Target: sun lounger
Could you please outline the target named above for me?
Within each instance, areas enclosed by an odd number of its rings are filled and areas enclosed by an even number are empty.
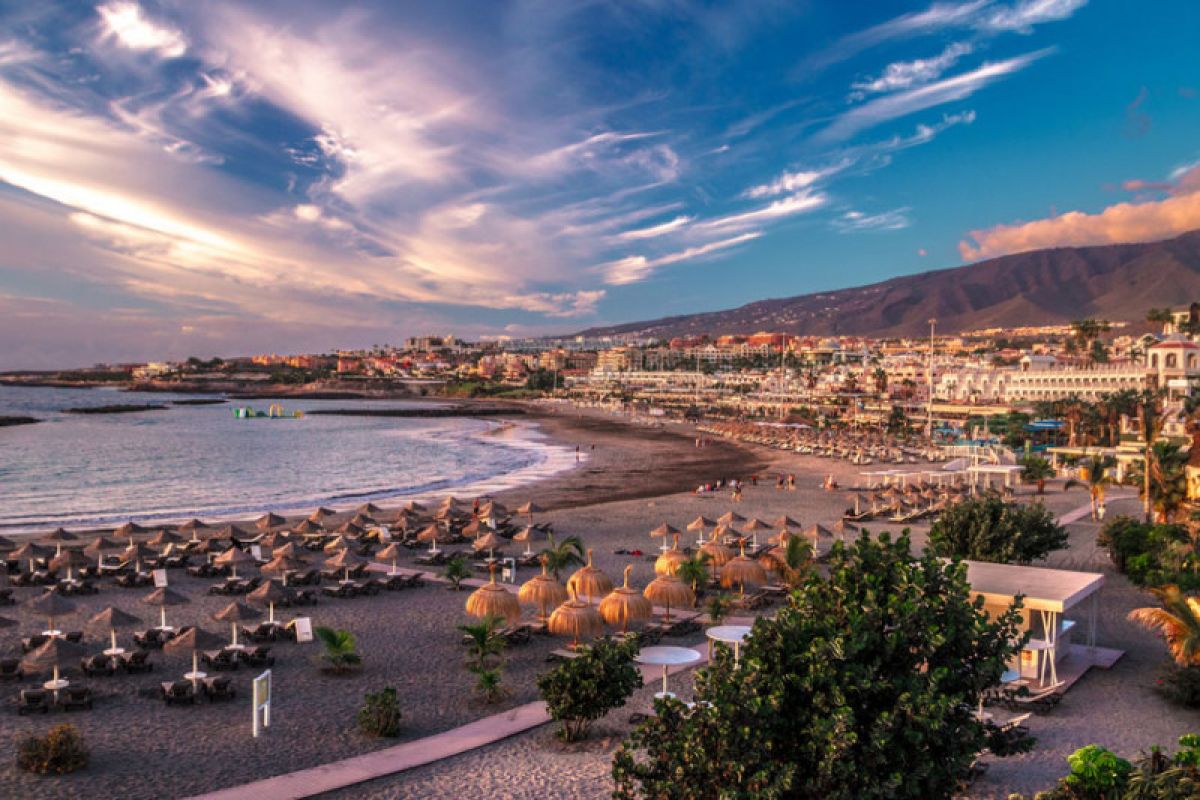
[[[257,646],[239,652],[240,661],[248,666],[255,667],[263,667],[272,666],[275,662],[274,656],[270,655],[270,648],[263,646]]]
[[[64,634],[64,638],[68,641],[77,644],[81,643],[83,639],[83,631],[70,631]]]
[[[263,622],[253,628],[242,627],[242,634],[247,638],[257,642],[266,641],[274,641],[278,638],[280,627],[277,623]]]
[[[0,588],[0,605],[12,605],[16,604],[17,600],[11,596],[13,592],[11,588]]]
[[[323,587],[323,594],[326,596],[344,599],[352,598],[357,596],[357,589],[355,584],[351,583],[340,584],[340,583],[335,586],[327,586]]]
[[[216,676],[218,677],[207,678],[202,681],[202,685],[203,691],[210,701],[233,700],[236,695],[236,690],[232,683],[232,679],[227,676]]]
[[[50,699],[48,693],[42,690],[21,690],[18,696],[18,714],[22,716],[35,712],[46,713],[50,710]]]
[[[142,631],[133,633],[133,639],[138,646],[145,649],[154,649],[161,648],[165,642],[170,638],[163,635],[165,633],[158,629],[153,628]]]
[[[294,606],[316,605],[318,602],[318,596],[315,590],[303,589],[297,591],[290,602]]]
[[[36,634],[29,637],[26,637],[21,640],[22,652],[28,653],[44,644],[49,640],[48,636],[41,634]]]
[[[93,677],[99,675],[105,675],[110,676],[114,674],[118,665],[115,660],[101,653],[82,658],[80,663],[81,669],[86,676]]]
[[[531,627],[527,624],[507,627],[503,628],[498,631],[499,635],[503,636],[509,646],[515,646],[527,644],[531,641]]]
[[[11,680],[20,678],[22,674],[19,659],[13,658],[0,659],[0,679]]]
[[[149,672],[153,671],[154,665],[149,659],[149,652],[145,650],[135,650],[121,659],[121,663],[126,672],[133,673]]]
[[[381,591],[387,588],[386,584],[382,579],[372,578],[365,581],[355,584],[361,594],[372,595],[376,595]]]
[[[161,684],[162,697],[168,706],[176,704],[195,704],[197,698],[195,688],[191,681],[185,680],[173,682],[165,682]]]
[[[580,657],[581,652],[565,649],[555,649],[548,654],[546,661],[551,662],[568,661]]]
[[[93,695],[91,689],[85,686],[79,686],[71,685],[60,691],[57,698],[56,705],[65,711],[74,710],[91,710],[93,706]]]
[[[208,651],[201,654],[201,659],[205,665],[209,668],[220,671],[225,670],[237,670],[239,665],[237,656],[235,651],[223,650],[217,651]]]

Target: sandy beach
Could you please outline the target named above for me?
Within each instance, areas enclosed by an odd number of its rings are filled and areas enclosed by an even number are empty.
[[[430,735],[538,698],[533,678],[548,667],[544,657],[562,641],[535,636],[531,644],[509,650],[504,682],[512,693],[499,705],[483,706],[474,699],[456,624],[467,621],[463,608],[466,596],[431,581],[426,587],[353,600],[322,599],[316,608],[283,611],[281,616],[310,615],[316,624],[353,630],[366,660],[362,673],[340,678],[323,676],[312,663],[318,645],[276,644],[274,729],[259,739],[250,738],[249,669],[231,673],[241,695],[234,703],[167,708],[153,694],[159,682],[183,674],[187,661],[154,654],[156,669],[151,675],[85,679],[98,695],[95,711],[28,718],[11,711],[0,718],[7,739],[63,720],[78,724],[93,752],[89,769],[63,778],[39,779],[4,765],[2,779],[18,793],[42,797],[180,797],[311,766]],[[853,486],[860,468],[847,463],[719,441],[697,449],[691,429],[636,427],[598,414],[569,412],[532,415],[553,442],[581,447],[581,466],[497,497],[511,507],[534,497],[560,534],[578,534],[595,553],[595,564],[614,577],[632,563],[634,585],[651,580],[657,543],[647,531],[664,521],[680,527],[699,514],[716,517],[733,507],[729,492],[695,496],[694,485],[719,478],[796,473],[797,490],[779,491],[771,479],[746,488],[738,513],[770,519],[786,513],[804,524],[835,522],[849,502],[847,493],[819,489],[820,478],[831,472],[842,486]],[[1180,734],[1200,729],[1200,715],[1168,706],[1150,688],[1165,651],[1155,637],[1125,621],[1126,612],[1149,598],[1111,570],[1106,555],[1095,548],[1096,523],[1071,523],[1071,548],[1052,557],[1048,565],[1105,572],[1097,643],[1127,651],[1112,671],[1092,670],[1051,714],[1030,720],[1039,745],[1027,756],[996,760],[970,796],[988,798],[1046,788],[1065,771],[1065,756],[1082,745],[1100,742],[1129,757],[1155,743],[1171,745]],[[599,723],[590,742],[567,749],[556,743],[548,726],[453,758],[327,795],[342,798],[410,798],[451,796],[602,798],[610,795],[609,761],[634,712],[649,712],[653,687],[646,687],[628,706]],[[400,739],[369,739],[357,732],[354,715],[365,691],[395,685],[405,713]],[[230,600],[203,594],[210,582],[172,572],[172,586],[190,596],[192,604],[167,610],[171,619],[228,635],[228,626],[207,619]],[[158,612],[139,601],[145,590],[123,590],[104,582],[101,594],[78,601],[89,610],[114,604],[150,621]],[[1060,516],[1087,503],[1086,493],[1052,484],[1043,502]],[[45,626],[17,605],[1,612],[22,622],[9,636],[10,645]],[[1112,499],[1111,512],[1134,511],[1132,500]],[[914,526],[914,544],[924,545],[924,526]],[[421,551],[412,551],[400,566],[410,568]],[[10,697],[32,680],[10,683]],[[73,630],[88,616],[83,614],[64,625]],[[613,552],[638,548],[645,552],[639,557]],[[39,590],[17,589],[20,600]],[[525,568],[518,582],[534,574]]]

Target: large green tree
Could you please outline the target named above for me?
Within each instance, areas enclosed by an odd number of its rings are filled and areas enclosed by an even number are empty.
[[[721,646],[710,666],[696,672],[694,707],[672,700],[657,701],[657,714],[634,730],[613,759],[616,799],[819,798],[823,800],[863,800],[949,797],[985,743],[985,731],[974,712],[983,691],[998,682],[1007,661],[1021,645],[1015,609],[992,621],[967,586],[965,566],[928,554],[915,558],[906,533],[897,540],[864,532],[853,546],[833,545],[828,577],[813,573],[773,619],[758,619],[737,660]]]
[[[1006,502],[997,495],[990,493],[952,505],[946,509],[930,527],[929,548],[939,556],[991,562],[1028,564],[1045,558],[1049,553],[1068,546],[1068,533],[1040,502],[1027,505]]]

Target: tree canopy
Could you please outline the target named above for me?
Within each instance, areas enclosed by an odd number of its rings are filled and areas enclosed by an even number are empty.
[[[1028,564],[1045,558],[1050,552],[1068,547],[1068,533],[1040,502],[1027,505],[1007,502],[995,494],[987,494],[949,506],[930,527],[929,550],[940,556],[991,562]]]

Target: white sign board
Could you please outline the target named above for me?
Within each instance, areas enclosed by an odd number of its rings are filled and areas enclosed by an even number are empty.
[[[250,547],[250,553],[255,560],[262,561],[262,550],[260,545],[255,544]]]
[[[298,643],[311,642],[314,638],[311,618],[305,617],[299,617],[294,620],[294,624],[296,635],[296,640]]]
[[[152,571],[155,588],[163,588],[168,586],[168,575],[166,569],[156,569]]]
[[[271,670],[267,670],[253,680],[252,687],[253,721],[253,736],[258,737],[262,728],[270,727],[270,711],[272,686],[271,681],[272,675]]]

